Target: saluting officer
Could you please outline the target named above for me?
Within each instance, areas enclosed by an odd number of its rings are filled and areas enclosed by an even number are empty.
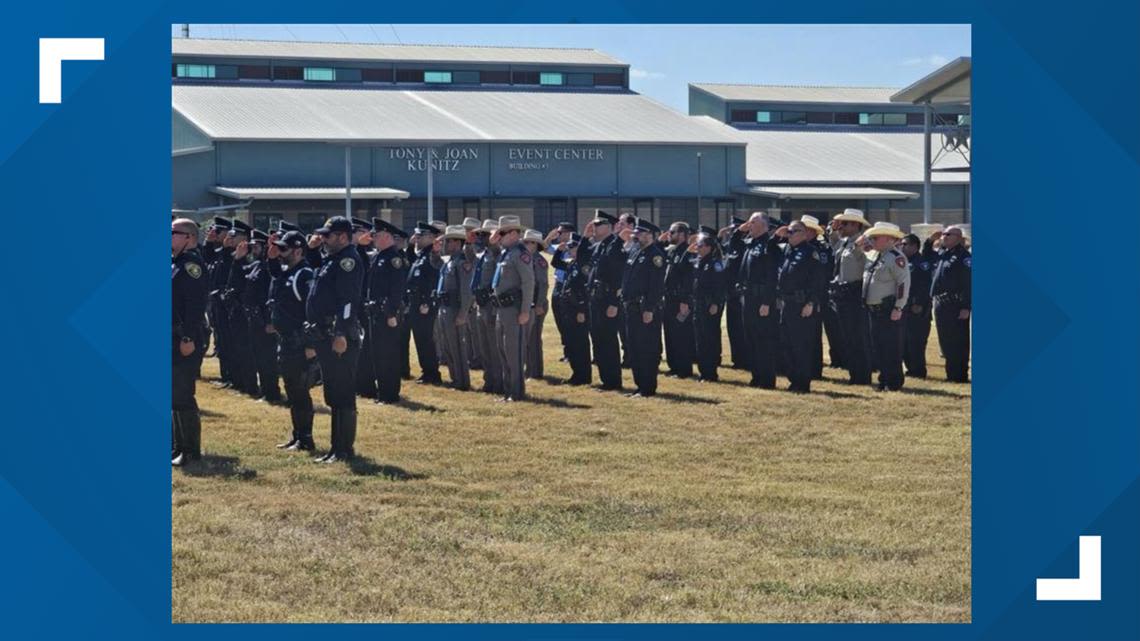
[[[562,255],[566,250],[564,246],[576,231],[574,224],[569,222],[561,222],[548,233],[545,240],[551,254],[550,265],[553,271],[554,281],[551,290],[551,297],[550,312],[554,319],[563,349],[559,360],[566,361],[569,357],[565,334],[567,330],[563,323],[567,315],[561,313],[562,293],[566,278],[568,261],[564,261]]]
[[[928,239],[923,252],[935,265],[931,292],[934,303],[934,314],[940,347],[945,358],[947,379],[952,382],[969,383],[970,324],[971,306],[971,254],[963,245],[964,236],[961,227],[951,226],[941,233],[936,232]],[[941,240],[941,248],[936,251],[933,247],[933,242]]]
[[[749,353],[747,358],[751,369],[750,386],[774,390],[776,383],[776,366],[779,344],[779,324],[776,306],[776,286],[778,270],[783,258],[779,242],[769,231],[769,222],[765,212],[754,212],[740,229],[747,234],[741,250],[740,267],[736,277],[737,286],[742,298],[741,313]]]
[[[279,239],[271,242],[284,271],[272,281],[269,296],[269,317],[277,338],[277,360],[289,402],[292,430],[290,439],[276,447],[291,451],[311,451],[315,449],[312,432],[314,411],[307,374],[316,355],[313,343],[305,332],[306,302],[313,278],[313,271],[304,260],[307,248],[305,236],[298,231],[287,231]]]
[[[361,350],[361,356],[358,360],[356,388],[358,395],[374,399],[376,394],[376,379],[373,362],[369,355],[372,353],[372,342],[371,329],[364,310],[361,315],[362,320],[363,338]],[[350,219],[353,225],[353,241],[364,267],[364,277],[362,285],[362,297],[368,286],[367,280],[369,272],[368,267],[371,263],[372,258],[376,252],[373,246],[372,224],[365,220],[354,217]]]
[[[234,218],[229,235],[233,238],[234,248],[233,259],[227,279],[224,296],[232,338],[233,356],[231,362],[234,378],[233,388],[255,397],[259,395],[259,389],[248,316],[243,303],[247,282],[245,277],[248,268],[256,260],[249,241],[252,234],[252,229],[245,221]]]
[[[376,402],[380,404],[391,404],[400,402],[401,374],[401,354],[400,343],[404,321],[403,298],[409,267],[405,254],[396,248],[396,238],[405,234],[402,230],[379,218],[373,218],[374,246],[377,250],[370,263],[365,298],[366,311],[372,334],[371,352],[367,355],[372,362],[376,381]]]
[[[267,254],[268,234],[260,230],[253,230],[250,242],[250,254],[253,259],[247,266],[245,274],[246,284],[242,299],[248,323],[254,363],[259,383],[258,391],[256,395],[267,402],[280,403],[282,398],[278,382],[279,375],[277,365],[277,343],[269,317],[268,302],[271,277],[271,266]]]
[[[525,378],[540,379],[544,374],[542,339],[543,326],[547,315],[549,295],[549,263],[543,255],[547,243],[538,230],[528,229],[523,233],[522,242],[531,255],[535,278],[535,288],[531,318],[527,328],[527,356],[525,364]]]
[[[906,375],[925,379],[927,375],[926,356],[925,354],[932,322],[930,291],[931,287],[932,269],[930,262],[923,257],[920,251],[921,243],[917,235],[909,234],[902,239],[901,248],[908,260],[908,268],[910,272],[911,284],[907,305],[904,311],[904,330],[903,360],[906,367]]]
[[[411,330],[408,321],[406,292],[404,292],[401,299],[403,306],[403,317],[400,323],[400,337],[399,341],[400,355],[399,365],[402,380],[412,380],[410,365],[410,354]],[[395,238],[397,252],[402,254],[409,268],[415,262],[416,256],[415,245],[407,231],[401,229]]]
[[[433,295],[439,276],[439,269],[442,263],[434,247],[438,231],[434,226],[425,222],[418,222],[413,239],[416,243],[418,253],[409,273],[406,291],[408,309],[407,313],[422,375],[415,381],[418,383],[436,385],[443,383],[440,375],[438,353],[435,341],[435,323],[438,311]]]
[[[517,401],[525,398],[524,364],[526,353],[525,330],[530,317],[534,291],[534,271],[532,265],[532,258],[520,242],[521,225],[517,216],[502,216],[499,220],[497,233],[502,250],[492,279],[493,303],[496,307],[496,340],[502,366],[503,376],[504,401]]]
[[[230,334],[228,324],[228,313],[222,297],[225,290],[231,264],[234,244],[228,233],[232,226],[231,221],[223,217],[215,217],[209,231],[206,253],[203,257],[206,262],[209,294],[207,313],[213,332],[214,353],[218,360],[220,376],[219,385],[224,388],[233,386],[233,376],[230,363],[231,359]]]
[[[632,397],[653,397],[656,393],[660,358],[661,308],[663,300],[665,265],[665,254],[656,241],[661,229],[648,220],[638,219],[633,229],[634,238],[637,244],[630,253],[622,279],[621,296],[626,318],[629,354],[635,390],[626,395]]]
[[[473,268],[464,250],[467,233],[463,225],[447,226],[443,239],[443,250],[450,258],[441,266],[435,295],[439,308],[439,320],[452,387],[465,392],[470,389],[469,346],[463,329],[468,322],[473,300],[469,284]]]
[[[559,305],[556,313],[562,315],[561,327],[567,361],[571,369],[571,377],[565,382],[570,385],[589,385],[592,381],[588,324],[589,308],[588,280],[584,269],[585,261],[579,252],[582,245],[582,237],[573,232],[567,242],[561,243],[555,253],[556,268],[565,271],[562,285],[557,295]]]
[[[842,344],[842,360],[848,371],[850,384],[869,385],[871,381],[867,323],[867,318],[861,297],[863,275],[867,260],[863,247],[856,241],[864,229],[870,226],[861,210],[848,208],[844,212],[833,217],[831,224],[831,237],[835,266],[830,288],[830,302],[839,320]]]
[[[619,292],[626,263],[621,239],[613,233],[613,226],[617,219],[603,210],[597,210],[594,218],[587,230],[587,235],[592,232],[593,242],[589,249],[588,283],[590,295],[590,336],[593,347],[593,355],[599,372],[600,390],[620,390],[622,386],[621,377],[621,359],[618,342],[619,326]]]
[[[666,376],[682,378],[689,378],[693,372],[695,341],[691,304],[693,280],[693,254],[689,252],[690,227],[682,220],[671,224],[667,235],[666,266],[664,281],[663,333],[665,353],[668,369]]]
[[[199,411],[195,396],[195,388],[205,348],[205,317],[208,288],[202,259],[197,250],[198,236],[198,225],[190,219],[180,218],[172,220],[172,346],[172,465],[180,466],[189,461],[195,461],[201,458],[200,434],[201,430]]]
[[[788,376],[790,383],[788,390],[799,393],[809,393],[812,374],[812,340],[814,336],[814,326],[817,322],[816,312],[821,300],[818,253],[809,240],[808,230],[802,221],[794,221],[789,226],[776,230],[776,236],[787,240],[783,260],[779,268],[777,278],[777,295],[781,327],[788,354]]]
[[[904,381],[901,357],[903,323],[902,319],[910,288],[910,273],[905,255],[893,246],[904,236],[896,224],[885,222],[878,222],[863,235],[870,241],[877,255],[868,265],[864,274],[862,294],[867,310],[873,350],[879,370],[878,390],[896,391],[902,388]]]
[[[839,335],[837,319],[824,311],[830,306],[823,304],[821,299],[821,305],[816,314],[815,336],[812,341],[813,354],[812,359],[812,379],[822,379],[823,367],[823,335],[826,326],[831,355],[836,352],[835,346]],[[824,237],[825,232],[817,217],[802,214],[800,221],[804,223],[808,230],[809,239],[816,251],[821,267],[818,271],[821,292],[827,292],[833,269],[833,253],[829,243]]]
[[[475,328],[474,334],[480,351],[483,368],[483,381],[482,392],[504,395],[502,365],[498,350],[495,325],[496,319],[496,311],[492,303],[492,280],[498,260],[500,249],[497,235],[493,233],[498,229],[498,221],[493,219],[484,220],[480,228],[475,234],[476,251],[470,287],[476,305]]]
[[[461,334],[466,345],[470,371],[482,370],[483,357],[477,346],[475,312],[473,302],[468,311],[468,321],[461,326]],[[482,222],[477,218],[473,217],[466,217],[463,222],[465,233],[465,241],[463,251],[467,262],[473,269],[476,258],[476,232],[480,231]],[[463,286],[470,291],[470,273],[464,280]]]
[[[306,317],[314,337],[316,351],[321,367],[325,401],[331,408],[331,444],[329,452],[315,460],[327,463],[350,460],[354,455],[353,447],[356,431],[356,367],[361,345],[360,304],[364,268],[352,240],[353,228],[350,220],[341,215],[328,220],[316,233],[322,236],[326,255],[315,277],[306,302]]]
[[[730,225],[721,230],[723,261],[730,279],[734,279],[730,283],[731,292],[727,299],[727,331],[733,369],[750,369],[751,365],[749,361],[750,352],[746,336],[747,329],[743,323],[741,292],[740,284],[735,279],[739,276],[741,263],[743,258],[745,232],[741,228],[745,221],[734,216]]]
[[[721,253],[721,245],[717,238],[717,230],[703,225],[694,245],[695,256],[693,275],[692,298],[696,359],[700,381],[717,381],[722,348],[721,323],[726,295],[730,286],[730,281]]]

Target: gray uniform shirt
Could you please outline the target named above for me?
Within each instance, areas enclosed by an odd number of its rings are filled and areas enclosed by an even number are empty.
[[[863,276],[863,297],[865,302],[870,305],[876,305],[882,303],[884,299],[891,296],[895,296],[894,307],[901,310],[906,306],[910,288],[910,272],[906,258],[898,249],[890,249],[885,251],[868,264]]]
[[[843,239],[837,239],[832,243],[836,264],[836,271],[834,282],[839,283],[860,282],[863,277],[867,262],[866,256],[862,248],[855,241],[857,237],[853,236]]]
[[[529,311],[534,301],[535,278],[532,256],[519,243],[501,253],[496,269],[498,281],[494,289],[494,294],[501,294],[515,290],[519,290],[521,297],[520,310]]]
[[[458,302],[458,308],[457,313],[460,317],[464,316],[471,307],[473,295],[469,286],[464,285],[470,281],[473,266],[471,262],[462,251],[452,256],[442,268],[443,272],[443,290],[452,301]]]

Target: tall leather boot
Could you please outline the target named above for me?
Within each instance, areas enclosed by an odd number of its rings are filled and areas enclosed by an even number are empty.
[[[185,447],[181,417],[179,411],[175,410],[172,413],[172,466],[181,466],[185,458],[183,454]]]
[[[339,416],[339,412],[334,406],[331,410],[331,431],[330,446],[326,454],[316,458],[315,461],[320,463],[333,462],[336,450],[339,443],[339,426],[338,422]]]
[[[199,412],[196,410],[183,410],[181,413],[182,430],[184,442],[183,449],[184,456],[191,461],[196,461],[201,459],[201,425]]]
[[[338,449],[338,457],[346,461],[351,459],[355,455],[354,447],[357,425],[357,412],[354,408],[342,411],[341,418],[342,438],[340,447]]]
[[[311,451],[315,449],[312,433],[313,417],[313,413],[295,405],[290,409],[293,428],[292,440],[284,446],[284,449],[292,451]]]
[[[172,461],[179,455],[179,444],[178,425],[175,412],[172,411]]]

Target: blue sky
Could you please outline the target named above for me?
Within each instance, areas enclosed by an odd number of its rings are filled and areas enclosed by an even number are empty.
[[[970,25],[451,25],[377,24],[269,25],[191,25],[191,37],[402,43],[409,44],[464,44],[518,46],[585,47],[602,50],[631,65],[631,88],[682,111],[687,111],[687,82],[711,82],[877,86],[905,86],[956,57],[971,54]],[[180,25],[172,25],[172,35],[180,36]]]

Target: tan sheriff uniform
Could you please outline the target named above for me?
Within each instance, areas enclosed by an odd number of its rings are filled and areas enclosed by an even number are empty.
[[[506,398],[516,400],[525,399],[524,367],[526,351],[526,324],[520,325],[517,319],[522,309],[533,315],[532,305],[534,298],[535,280],[532,257],[522,245],[520,241],[508,249],[504,249],[500,256],[493,279],[493,290],[496,307],[496,343],[502,367],[503,392]],[[500,220],[500,230],[504,226]]]

